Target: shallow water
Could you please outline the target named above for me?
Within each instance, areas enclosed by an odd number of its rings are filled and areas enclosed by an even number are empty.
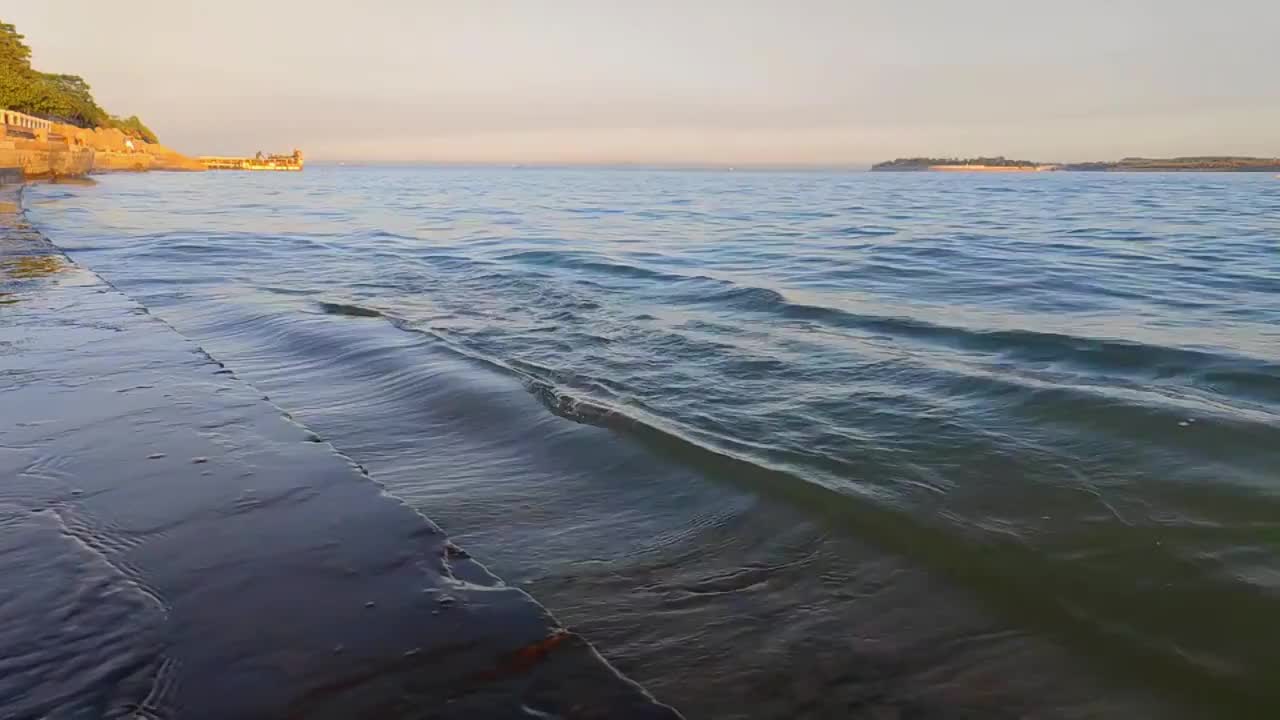
[[[1280,601],[1280,183],[1268,176],[1047,174],[1031,176],[378,168],[313,168],[302,174],[112,175],[94,187],[39,186],[28,191],[29,217],[54,240],[371,471],[374,479],[433,519],[500,576],[525,586],[627,673],[691,717],[964,716],[1056,717],[1263,716],[1280,701]]]

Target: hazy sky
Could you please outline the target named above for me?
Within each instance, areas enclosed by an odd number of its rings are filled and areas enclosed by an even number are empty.
[[[82,74],[112,113],[141,115],[171,146],[189,153],[240,153],[303,148],[309,158],[430,161],[856,164],[902,155],[1002,154],[1041,160],[1105,159],[1126,155],[1203,154],[1280,155],[1280,0],[684,0],[42,0],[7,3],[0,17],[27,35],[38,69]]]

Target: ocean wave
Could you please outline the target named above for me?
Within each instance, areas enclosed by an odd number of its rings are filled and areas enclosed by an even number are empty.
[[[549,414],[637,441],[657,456],[700,472],[704,477],[799,507],[884,548],[907,555],[943,575],[962,578],[966,585],[997,604],[1018,601],[1011,610],[1057,631],[1075,633],[1078,641],[1123,657],[1154,663],[1179,676],[1194,677],[1202,668],[1183,653],[1157,649],[1141,638],[1120,643],[1109,628],[1117,610],[1095,585],[1123,567],[1106,564],[1089,569],[1044,553],[1087,552],[1088,537],[1066,542],[1051,529],[1006,522],[997,530],[989,515],[966,516],[955,509],[933,516],[916,512],[875,481],[859,487],[823,472],[843,471],[839,463],[822,468],[823,452],[787,453],[743,439],[715,438],[671,419],[582,396],[546,379],[548,368],[477,356],[449,341],[415,329],[403,319],[386,318],[398,337],[374,329],[349,335],[328,325],[309,328],[286,314],[275,318],[217,322],[224,334],[273,351],[251,375],[269,385],[287,376],[290,388],[332,382],[338,376],[359,384],[365,394],[358,402],[339,389],[332,393],[334,406],[313,399],[306,413],[337,418],[355,413],[392,425],[415,424],[415,434],[432,429],[437,462],[474,463],[469,472],[500,472],[492,460],[513,453],[533,457],[540,451],[531,443],[552,443],[557,431],[534,421],[510,391],[521,385]],[[1056,491],[1055,515],[1077,511],[1136,522],[1091,484]],[[517,386],[496,385],[459,367],[424,358],[420,353],[443,350],[488,371],[496,370],[518,382]],[[1194,537],[1203,532],[1195,521],[1180,525],[1166,522],[1158,527],[1143,521],[1129,531],[1136,538]],[[1158,619],[1125,612],[1126,622],[1143,629],[1142,638],[1178,632]],[[1182,560],[1170,555],[1147,567],[1175,568]],[[1021,590],[1031,577],[1041,591],[1033,598]],[[1082,417],[1115,411],[1115,406],[1082,411]],[[1231,436],[1232,428],[1223,428],[1209,443]],[[930,494],[942,498],[955,489],[935,488]],[[752,455],[771,452],[781,465]],[[1026,398],[1029,407],[1044,405],[1046,400]],[[862,465],[863,469],[887,470],[889,465]],[[446,439],[465,431],[466,442]],[[1184,431],[1169,423],[1168,434]],[[1117,416],[1117,428],[1129,422]],[[361,449],[368,454],[377,444]]]
[[[383,316],[382,312],[376,309],[369,307],[352,303],[320,301],[316,304],[323,312],[333,315],[343,315],[355,317],[377,318]]]
[[[1063,363],[1083,370],[1155,377],[1197,377],[1207,382],[1222,379],[1261,390],[1271,398],[1280,388],[1280,364],[1270,360],[1225,352],[1157,345],[1135,341],[1020,329],[989,329],[938,324],[913,317],[860,314],[833,307],[790,301],[782,292],[764,287],[729,286],[715,292],[675,296],[684,302],[713,304],[737,311],[767,313],[784,319],[816,322],[825,325],[871,332],[894,338],[942,344],[965,351],[975,351],[1006,359],[1035,363]]]
[[[610,598],[669,597],[684,612],[702,603],[740,619],[745,595],[776,593],[763,573],[721,567],[703,580],[681,577],[689,561],[739,543],[765,546],[801,526],[818,538],[854,537],[977,595],[1016,625],[1073,645],[1120,675],[1135,668],[1217,699],[1275,697],[1265,673],[1280,657],[1254,629],[1269,622],[1280,556],[1267,540],[1277,508],[1274,474],[1280,410],[1275,261],[1263,187],[1248,179],[1215,181],[1210,204],[1192,178],[1007,178],[871,177],[812,174],[644,176],[653,187],[637,188],[630,173],[537,175],[556,182],[512,182],[500,171],[407,171],[374,179],[355,190],[309,172],[274,212],[255,200],[230,213],[207,210],[245,200],[243,187],[226,180],[224,204],[206,191],[140,192],[145,178],[112,179],[82,196],[54,196],[34,210],[99,270],[367,466],[389,491],[470,535],[467,547],[497,558],[504,575],[560,578],[572,607],[582,589],[636,558],[658,558]],[[866,600],[832,600],[824,580],[797,573],[786,581],[807,588],[812,617],[829,617]],[[465,203],[440,188],[459,179],[512,193],[500,209]],[[829,550],[843,589],[865,567]],[[704,622],[696,637],[725,639],[725,630]]]

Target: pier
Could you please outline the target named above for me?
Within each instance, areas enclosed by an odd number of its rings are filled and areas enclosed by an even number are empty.
[[[305,165],[302,152],[295,149],[291,155],[265,155],[259,151],[254,157],[202,156],[197,159],[208,169],[213,170],[285,171],[301,171]]]

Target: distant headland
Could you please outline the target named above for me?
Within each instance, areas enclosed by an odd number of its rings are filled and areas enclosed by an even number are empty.
[[[1163,158],[1128,157],[1120,160],[1074,163],[1051,163],[1008,159],[1002,156],[969,158],[943,158],[925,157],[901,158],[875,164],[870,170],[881,172],[1034,172],[1057,171],[1128,172],[1280,172],[1280,158],[1270,158],[1227,156],[1206,156]]]
[[[94,100],[87,82],[75,75],[40,72],[31,66],[31,50],[12,24],[0,23],[0,168],[16,168],[26,177],[77,177],[92,172],[159,169],[182,170],[203,170],[203,165],[160,144],[155,134],[136,116],[122,118],[109,114]]]
[[[100,172],[163,170],[201,171],[210,169],[267,170],[300,171],[303,167],[302,153],[296,150],[291,155],[262,155],[238,158],[215,157],[192,159],[161,144],[156,134],[136,116],[124,118],[109,114],[95,100],[86,81],[79,76],[41,72],[31,66],[31,51],[13,24],[0,22],[0,166],[5,178],[77,177]]]
[[[873,171],[896,171],[900,172],[927,171],[940,172],[953,171],[1010,172],[1033,172],[1054,167],[1053,166],[1025,160],[1011,160],[1001,156],[996,157],[958,158],[946,158],[924,157],[900,158],[871,166]]]

